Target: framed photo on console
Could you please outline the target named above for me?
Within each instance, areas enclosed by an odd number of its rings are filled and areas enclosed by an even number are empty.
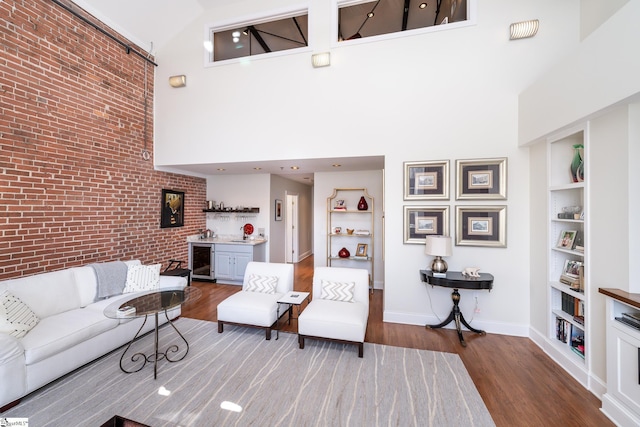
[[[414,162],[404,162],[404,200],[449,200],[449,160],[444,161]]]
[[[404,244],[425,244],[425,239],[427,235],[449,235],[449,206],[404,206]]]
[[[161,228],[180,227],[184,226],[184,192],[171,190],[167,189],[163,189],[162,192],[161,215]]]
[[[506,199],[507,183],[507,158],[493,158],[491,159],[461,160],[456,160],[456,174],[457,178],[456,195],[456,200],[471,200],[486,199],[484,200]]]
[[[456,206],[456,246],[465,246],[500,247],[506,247],[506,206]]]

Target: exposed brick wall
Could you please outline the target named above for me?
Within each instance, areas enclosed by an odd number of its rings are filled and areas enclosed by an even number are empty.
[[[0,280],[102,261],[137,258],[146,263],[166,262],[170,258],[187,259],[186,236],[206,226],[202,209],[206,194],[205,179],[155,171],[153,167],[153,101],[154,65],[146,65],[147,107],[146,144],[152,159],[145,161],[141,155],[145,145],[145,60],[133,54],[52,2],[44,0],[2,0],[0,8]],[[161,192],[163,188],[185,191],[185,227],[160,229]],[[85,13],[94,22],[99,22]]]

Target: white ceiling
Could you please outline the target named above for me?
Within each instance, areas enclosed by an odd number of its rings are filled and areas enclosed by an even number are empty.
[[[72,0],[79,6],[140,47],[153,54],[180,32],[207,9],[213,6],[218,6],[243,0]],[[380,156],[312,159],[293,159],[282,161],[273,161],[217,164],[172,165],[171,170],[204,176],[215,175],[270,173],[310,185],[313,185],[313,173],[318,172],[380,170],[384,168],[384,157]],[[298,166],[299,170],[292,170],[291,166]],[[338,163],[341,167],[333,167]]]

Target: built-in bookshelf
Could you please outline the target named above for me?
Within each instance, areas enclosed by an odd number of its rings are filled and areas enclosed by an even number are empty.
[[[547,239],[548,255],[547,281],[548,285],[548,338],[551,344],[553,356],[566,369],[578,377],[586,377],[588,370],[589,346],[588,288],[589,284],[588,254],[588,196],[587,185],[589,177],[588,168],[588,129],[585,125],[548,140],[548,235]],[[581,154],[583,161],[578,171],[572,170],[571,166],[577,151]]]

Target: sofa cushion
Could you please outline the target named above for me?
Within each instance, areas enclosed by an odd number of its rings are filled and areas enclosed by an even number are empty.
[[[277,305],[277,300],[284,294],[280,293],[268,294],[256,292],[252,292],[240,291],[223,300],[217,307],[217,317],[219,321],[223,321],[267,327],[272,325],[276,321]]]
[[[298,322],[299,327],[298,331],[300,335],[322,337],[339,340],[359,342],[364,342],[367,324],[368,314],[368,308],[366,304],[359,302],[348,303],[321,299],[314,299],[302,312],[299,317]]]
[[[337,301],[348,302],[354,302],[354,294],[355,282],[336,282],[332,281],[322,280],[322,292],[320,297],[321,299]]]
[[[101,311],[80,308],[44,318],[21,340],[25,350],[25,357],[27,366],[40,361],[98,335],[103,332],[113,328],[119,324],[119,320],[106,318]]]
[[[74,276],[70,269],[66,269],[13,279],[8,280],[5,282],[7,290],[24,302],[41,320],[49,316],[57,314],[80,307],[80,298],[75,283]]]
[[[8,291],[0,292],[0,332],[5,332],[17,338],[21,338],[27,334],[40,320],[27,305]]]
[[[255,274],[251,274],[244,287],[243,291],[253,292],[257,292],[269,294],[274,294],[278,283],[278,277],[271,276],[267,276]]]
[[[127,293],[151,290],[157,290],[159,286],[160,270],[161,264],[157,264],[153,265],[141,265],[129,266],[127,274],[127,278],[123,293]]]

